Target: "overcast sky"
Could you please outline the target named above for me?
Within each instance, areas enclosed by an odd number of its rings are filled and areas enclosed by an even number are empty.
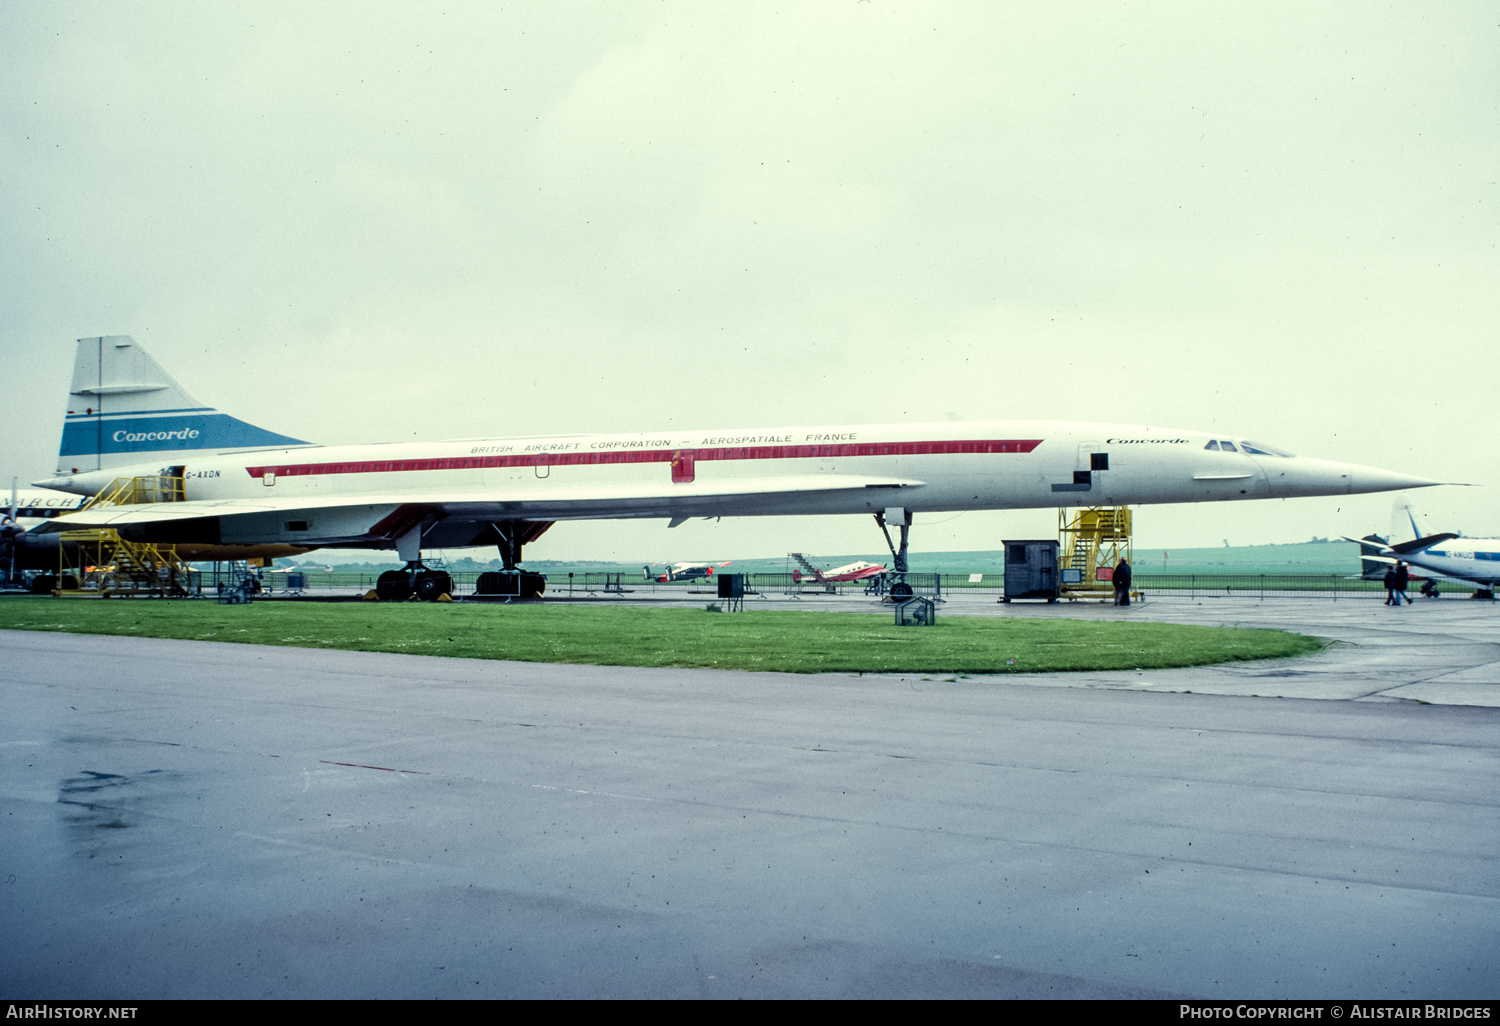
[[[52,473],[76,337],[131,333],[197,398],[272,430],[328,444],[572,432],[1002,418],[1103,419],[1226,432],[1318,456],[1484,486],[1412,493],[1430,527],[1500,535],[1500,456],[1494,443],[1500,336],[1500,18],[1493,3],[927,4],[870,0],[787,4],[639,3],[32,3],[0,4],[0,334],[5,412],[0,471],[26,481]],[[563,524],[527,550],[532,558],[706,559],[808,552],[877,554],[884,545],[868,518],[696,521],[669,532],[663,521]],[[1156,507],[1137,512],[1137,544],[1162,547],[1294,541],[1387,528],[1392,499],[1382,496]],[[1050,535],[1056,515],[1047,511],[919,517],[912,543],[922,549],[996,548],[1001,538]]]

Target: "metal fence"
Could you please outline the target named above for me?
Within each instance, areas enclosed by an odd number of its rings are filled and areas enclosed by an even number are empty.
[[[1132,589],[1152,597],[1264,599],[1292,597],[1343,600],[1385,598],[1382,582],[1335,574],[1135,574]],[[663,598],[718,595],[715,580],[659,582],[624,573],[592,572],[548,575],[546,595],[603,598],[628,595]],[[745,575],[745,596],[814,599],[821,596],[878,598],[883,592],[868,581],[821,584],[786,573],[751,573]],[[917,594],[939,599],[998,598],[1003,594],[1003,574],[912,574],[906,576]],[[378,574],[358,574],[307,572],[302,589],[287,589],[284,574],[264,574],[264,585],[269,594],[328,594],[334,590],[364,592],[374,588]],[[450,572],[454,582],[453,598],[473,596],[479,572]],[[1437,585],[1438,593],[1466,597],[1478,587],[1446,582]],[[1407,592],[1415,599],[1421,582],[1414,582]]]

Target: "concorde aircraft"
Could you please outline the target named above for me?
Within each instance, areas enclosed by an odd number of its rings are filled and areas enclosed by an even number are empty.
[[[512,593],[532,597],[544,588],[541,576],[520,570],[522,547],[561,520],[661,517],[671,528],[693,517],[841,514],[872,514],[891,548],[895,574],[905,574],[909,527],[915,514],[948,511],[1211,501],[1364,493],[1432,485],[1440,482],[1379,469],[1302,457],[1232,435],[1122,424],[1031,421],[795,426],[497,438],[480,440],[323,447],[256,427],[196,401],[127,335],[80,339],[56,477],[35,484],[80,494],[95,494],[119,477],[165,475],[183,480],[183,501],[90,508],[39,529],[112,526],[128,539],[183,543],[393,548],[408,567],[390,572],[382,596],[435,595],[443,583],[421,564],[422,549],[497,544]],[[900,549],[889,538],[892,525],[900,529]]]

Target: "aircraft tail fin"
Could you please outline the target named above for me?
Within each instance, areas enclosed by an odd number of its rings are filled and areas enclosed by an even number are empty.
[[[1423,533],[1415,517],[1414,507],[1409,496],[1404,493],[1399,493],[1393,498],[1390,518],[1389,533],[1392,540],[1409,531],[1412,539],[1420,538]]]
[[[1386,540],[1375,534],[1371,534],[1359,539],[1361,562],[1361,577],[1367,579],[1381,579],[1389,565],[1395,561],[1380,555],[1387,547]]]
[[[104,470],[160,460],[163,464],[205,453],[307,445],[312,444],[263,429],[202,404],[188,393],[130,336],[104,336],[79,339],[59,454],[58,475]]]

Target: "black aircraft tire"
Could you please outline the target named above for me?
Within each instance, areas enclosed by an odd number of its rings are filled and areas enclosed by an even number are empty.
[[[381,573],[377,579],[375,590],[379,598],[384,601],[405,601],[413,592],[406,572],[401,570],[392,570]]]
[[[50,594],[58,585],[58,579],[56,575],[48,574],[42,574],[33,579],[30,585],[30,594]]]
[[[520,577],[520,598],[540,598],[545,589],[545,579],[541,574],[523,573]]]
[[[503,594],[503,584],[505,575],[492,571],[480,574],[476,582],[475,594],[479,596],[498,596]]]
[[[424,601],[433,601],[445,593],[451,595],[453,587],[452,577],[445,571],[424,570],[418,573],[415,584],[415,590],[418,597]]]
[[[899,581],[891,585],[890,590],[890,594],[893,602],[899,603],[907,601],[913,597],[914,593],[912,586],[904,581]]]

